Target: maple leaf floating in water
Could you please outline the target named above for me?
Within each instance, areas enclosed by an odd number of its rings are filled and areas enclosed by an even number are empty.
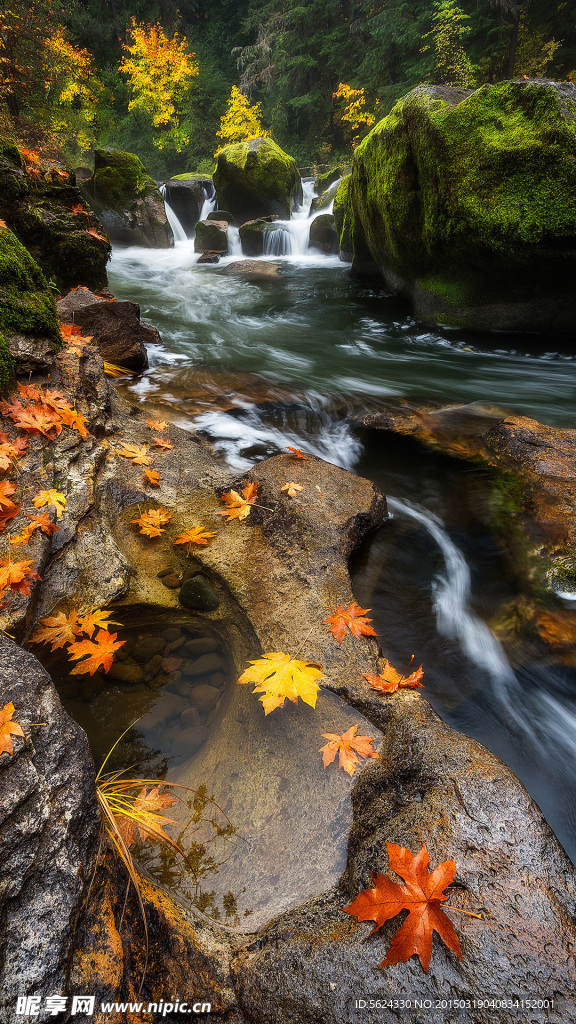
[[[68,644],[75,642],[77,636],[81,631],[76,613],[73,609],[68,616],[62,611],[53,616],[43,617],[31,638],[33,643],[50,643],[52,652]]]
[[[168,838],[163,828],[167,824],[174,823],[172,819],[166,817],[158,813],[177,801],[167,793],[160,792],[161,783],[149,789],[145,786],[143,787],[132,804],[128,813],[119,815],[118,822],[118,829],[127,848],[133,844],[137,837],[138,832],[142,842],[148,838],[159,840],[164,840]]]
[[[441,908],[441,901],[448,899],[443,890],[453,882],[456,871],[456,864],[451,859],[442,863],[430,874],[428,870],[429,856],[424,845],[415,857],[405,848],[386,842],[390,869],[404,879],[404,885],[393,882],[385,875],[371,873],[375,886],[371,889],[363,890],[349,906],[341,909],[359,920],[375,922],[375,926],[370,934],[374,934],[382,925],[402,911],[408,910],[409,914],[396,933],[386,955],[379,967],[407,962],[414,953],[418,956],[423,970],[428,973],[431,956],[433,931],[437,932],[448,947],[462,960],[462,954],[458,938],[451,921]]]
[[[66,506],[66,498],[63,494],[52,488],[53,489],[39,491],[33,499],[33,503],[37,508],[49,505],[56,509],[57,518],[60,518]]]
[[[235,489],[224,493],[221,499],[227,506],[225,510],[220,510],[216,513],[227,517],[228,521],[235,519],[241,520],[245,518],[250,514],[252,505],[256,502],[257,494],[257,485],[254,483],[248,483],[242,490],[241,495]]]
[[[259,659],[250,662],[250,665],[238,679],[236,683],[256,683],[253,693],[263,693],[260,698],[266,715],[277,707],[282,707],[286,698],[297,704],[299,697],[313,708],[315,708],[319,686],[316,680],[324,678],[321,665],[290,658],[288,654],[281,652],[272,652]]]
[[[189,530],[185,532],[174,540],[173,545],[184,544],[188,544],[188,554],[190,554],[192,544],[204,546],[209,544],[212,538],[216,536],[215,532],[204,532],[201,527],[195,526]]]
[[[117,634],[112,634],[100,629],[95,640],[84,639],[69,646],[68,655],[71,660],[77,660],[87,655],[86,659],[72,669],[71,674],[93,674],[101,666],[107,674],[112,664],[114,653],[127,641],[117,641]]]
[[[286,483],[281,487],[281,491],[287,491],[288,495],[292,497],[297,497],[298,492],[304,489],[303,485],[291,481]]]
[[[370,609],[362,609],[355,601],[346,610],[342,604],[337,605],[332,615],[323,620],[323,624],[329,624],[329,630],[340,644],[344,640],[347,628],[356,637],[378,635],[370,624],[372,620],[364,617]]]
[[[24,734],[20,725],[16,722],[12,720],[15,712],[15,708],[13,702],[8,702],[0,711],[0,754],[6,752],[11,755],[13,754],[13,736],[18,736],[24,739]]]
[[[393,667],[389,661],[386,661],[382,672],[378,675],[364,673],[364,677],[369,681],[373,689],[383,692],[389,693],[393,693],[397,692],[399,688],[422,688],[423,668],[422,664],[414,671],[408,675],[406,673],[401,674]]]
[[[360,762],[360,758],[376,758],[380,757],[371,745],[376,741],[366,736],[356,736],[358,725],[354,725],[341,735],[332,733],[322,734],[329,742],[319,749],[323,754],[323,764],[324,768],[328,767],[339,753],[339,767],[344,769],[349,775],[353,775],[355,768]]]
[[[152,537],[158,536],[165,531],[165,525],[169,522],[173,514],[163,507],[158,509],[151,509],[145,512],[138,518],[130,522],[140,525],[140,533]]]

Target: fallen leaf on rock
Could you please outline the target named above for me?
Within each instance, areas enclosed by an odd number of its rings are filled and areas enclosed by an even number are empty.
[[[8,496],[12,494],[16,491],[16,486],[8,481],[0,481],[0,505],[9,509],[15,508],[15,504]]]
[[[352,775],[361,758],[376,758],[380,757],[371,745],[376,741],[366,736],[356,736],[358,725],[354,725],[344,733],[340,735],[334,733],[322,734],[329,742],[319,749],[323,754],[323,765],[326,769],[334,760],[338,752],[339,755],[339,767],[344,769],[348,774]]]
[[[299,697],[313,708],[316,704],[317,694],[320,688],[316,680],[324,678],[321,665],[291,658],[282,652],[272,652],[259,659],[250,662],[250,666],[246,669],[236,683],[256,683],[253,693],[262,693],[261,701],[266,715],[277,707],[283,707],[286,697],[297,704]]]
[[[147,419],[147,424],[150,429],[156,431],[163,432],[168,426],[167,422],[159,420],[155,420]]]
[[[441,908],[440,902],[448,899],[443,891],[454,879],[456,868],[454,861],[448,860],[439,865],[431,874],[428,870],[429,856],[424,845],[415,858],[406,848],[387,842],[390,869],[404,879],[404,885],[393,882],[386,876],[371,872],[375,888],[361,891],[353,902],[342,910],[362,921],[374,922],[375,926],[370,934],[374,934],[382,925],[402,911],[410,912],[396,933],[385,957],[379,967],[408,961],[413,954],[418,955],[423,970],[428,973],[431,956],[433,931],[437,932],[448,947],[462,960],[462,954],[458,938],[451,921]]]
[[[41,578],[31,565],[31,560],[25,560],[13,562],[5,558],[0,558],[0,596],[8,589],[25,595],[29,595],[32,582]]]
[[[8,702],[0,711],[0,754],[6,752],[12,756],[14,750],[12,736],[18,736],[24,739],[24,734],[20,725],[16,722],[12,720],[15,712],[15,708],[13,702]]]
[[[310,458],[305,453],[303,449],[289,446],[286,446],[288,451],[291,453],[291,458],[299,459],[305,461],[310,461]]]
[[[97,231],[95,228],[89,228],[84,230],[86,231],[84,232],[95,238],[104,242],[108,243],[108,239]]]
[[[158,437],[153,437],[152,440],[154,446],[166,450],[175,448],[169,440]]]
[[[408,675],[406,673],[401,674],[393,667],[389,661],[386,661],[382,672],[378,675],[364,673],[365,678],[370,682],[373,689],[388,693],[395,693],[400,688],[419,688],[423,687],[421,680],[424,676],[422,663],[415,671]]]
[[[281,487],[281,491],[287,491],[288,495],[292,497],[297,497],[298,492],[304,490],[303,486],[297,483],[291,481],[286,483]]]
[[[70,674],[93,674],[101,666],[107,674],[112,664],[114,653],[127,641],[117,641],[117,634],[112,634],[100,629],[95,640],[85,639],[72,644],[69,648],[68,655],[71,660],[77,660],[87,655],[86,659],[72,669]]]
[[[78,431],[83,440],[89,436],[89,432],[86,427],[86,419],[83,414],[74,409],[65,409],[60,410],[60,421],[62,424]]]
[[[143,467],[143,472],[145,476],[150,483],[155,486],[159,486],[160,480],[160,476],[159,472]]]
[[[241,494],[234,490],[224,493],[221,499],[227,506],[225,510],[220,510],[216,513],[227,517],[228,521],[235,519],[241,520],[245,518],[250,514],[252,505],[256,502],[257,494],[257,485],[254,483],[248,483],[242,490]]]
[[[188,544],[188,554],[190,554],[192,544],[204,546],[209,544],[212,538],[216,536],[215,532],[204,532],[201,527],[195,526],[185,532],[174,540],[174,545],[183,544]]]
[[[56,532],[58,532],[60,528],[50,519],[47,513],[42,513],[38,516],[26,514],[30,520],[34,530],[39,529],[44,533],[49,536]]]
[[[122,442],[115,449],[116,453],[134,462],[135,465],[149,465],[150,461],[147,455],[147,448],[145,444],[140,446]]]
[[[60,518],[66,506],[66,500],[65,495],[53,488],[48,490],[42,490],[37,493],[33,499],[33,504],[38,508],[48,505],[54,507],[56,511],[57,518]]]
[[[132,523],[137,523],[140,527],[140,533],[152,537],[158,536],[165,531],[165,526],[172,517],[172,513],[168,512],[165,508],[146,510],[139,518],[131,520]]]
[[[370,609],[362,609],[355,601],[346,610],[342,604],[337,605],[332,615],[323,620],[323,624],[329,624],[329,630],[340,644],[344,640],[347,628],[355,637],[368,636],[378,636],[373,627],[369,624],[372,620],[364,617]]]

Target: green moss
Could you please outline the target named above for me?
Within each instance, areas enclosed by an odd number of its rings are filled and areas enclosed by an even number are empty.
[[[103,149],[95,151],[95,165],[94,174],[88,186],[97,209],[119,209],[123,211],[129,208],[135,200],[157,190],[157,184],[147,173],[143,164],[135,154],[113,150]]]
[[[295,161],[269,138],[251,140],[225,147],[218,155],[217,166],[213,178],[219,205],[235,215],[249,219],[263,215],[275,213],[286,218],[290,216],[292,202],[300,194],[301,180]]]
[[[14,363],[10,353],[8,340],[6,336],[0,332],[0,392],[2,392],[13,375],[14,371]]]
[[[562,274],[566,280],[576,265],[576,90],[570,83],[504,82],[468,94],[463,90],[436,87],[418,88],[401,100],[386,118],[377,124],[356,150],[351,185],[354,216],[374,261],[404,281],[425,280],[424,287],[451,305],[459,300],[456,291],[446,288],[446,277],[466,282],[467,300],[480,304],[495,300],[530,301],[535,287],[543,292]]]
[[[61,348],[62,342],[57,317],[54,297],[40,269],[27,250],[9,229],[1,229],[0,234],[0,333],[7,334],[42,335],[50,339],[55,348]]]
[[[418,279],[417,284],[419,288],[428,293],[432,297],[440,299],[442,303],[449,306],[460,307],[468,301],[469,297],[469,292],[466,286],[465,282],[449,279],[438,274],[431,275]]]
[[[314,182],[314,188],[317,195],[320,195],[341,177],[348,172],[350,168],[343,165],[339,165],[317,176]]]
[[[192,181],[198,180],[201,181],[211,180],[212,176],[211,174],[203,174],[199,172],[188,172],[183,174],[175,175],[171,176],[170,180],[185,181],[193,180]]]
[[[333,211],[335,226],[339,236],[339,246],[341,252],[351,255],[353,252],[353,213],[350,194],[351,174],[343,178],[339,185],[334,198]]]

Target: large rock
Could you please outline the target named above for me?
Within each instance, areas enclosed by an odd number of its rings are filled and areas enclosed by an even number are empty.
[[[99,217],[111,240],[124,245],[137,245],[155,248],[167,248],[173,245],[173,233],[167,219],[163,198],[157,184],[147,173],[140,159],[135,154],[109,149],[95,150],[95,165],[93,177],[83,185],[82,190],[88,201]]]
[[[339,241],[335,226],[334,216],[331,214],[320,214],[314,218],[310,226],[309,242],[309,246],[317,249],[328,254],[338,253],[339,249]]]
[[[200,220],[201,214],[205,199],[213,197],[214,189],[211,177],[193,173],[187,173],[174,176],[165,182],[165,198],[172,209],[189,237],[193,236],[196,223]]]
[[[353,244],[352,232],[353,226],[353,214],[350,199],[350,188],[351,176],[349,173],[339,184],[334,197],[333,208],[334,223],[339,239],[340,258],[344,261],[352,262]]]
[[[338,165],[320,174],[315,178],[314,185],[314,190],[319,197],[327,190],[344,176],[350,173],[350,165]]]
[[[14,737],[14,754],[0,754],[0,949],[0,1017],[5,1024],[15,1024],[23,1018],[16,1015],[17,996],[35,995],[44,997],[65,992],[69,956],[77,923],[93,869],[101,829],[94,788],[94,770],[85,734],[64,712],[50,678],[35,658],[0,632],[0,672],[2,680],[0,707],[11,701],[15,706],[14,720],[21,723],[44,723],[24,730],[27,740]],[[34,1019],[41,1023],[52,1019],[44,1009]]]
[[[224,147],[218,155],[216,168],[213,178],[219,205],[224,209],[231,211],[239,224],[260,217],[275,214],[284,219],[288,219],[294,205],[301,201],[301,179],[295,161],[269,138],[258,138]]]
[[[264,251],[264,236],[270,224],[280,219],[275,215],[269,216],[247,221],[240,227],[239,232],[243,254],[248,257],[255,257],[263,255]]]
[[[110,244],[97,217],[85,207],[80,191],[76,186],[74,174],[55,161],[39,159],[36,154],[24,160],[25,149],[21,153],[13,143],[0,143],[0,216],[28,249],[41,268],[47,279],[64,291],[81,284],[98,290],[107,286],[106,265],[111,253]]]
[[[195,235],[194,248],[196,252],[219,254],[228,252],[228,224],[226,221],[208,220],[197,222],[195,230]]]
[[[140,319],[140,306],[136,303],[124,300],[103,300],[83,287],[71,292],[57,303],[57,312],[60,323],[73,323],[80,327],[85,335],[92,337],[102,356],[106,361],[135,370],[144,369],[148,364],[146,344],[160,343],[161,339],[157,329],[143,323]]]
[[[57,319],[54,295],[48,287],[42,272],[26,248],[22,245],[13,232],[4,226],[0,228],[0,388],[5,386],[14,369],[21,375],[51,366],[62,343]]]
[[[474,92],[446,87],[420,87],[398,102],[390,114],[377,124],[355,151],[350,194],[354,213],[354,256],[358,268],[372,259],[390,290],[410,295],[418,319],[465,328],[518,331],[573,331],[576,323],[576,299],[573,284],[576,267],[576,85],[541,80],[505,82],[483,87]]]

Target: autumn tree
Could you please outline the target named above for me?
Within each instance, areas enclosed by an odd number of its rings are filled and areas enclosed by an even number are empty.
[[[430,43],[424,49],[433,48],[435,61],[434,82],[455,86],[473,86],[475,78],[475,69],[463,46],[463,39],[470,33],[469,18],[454,0],[435,0],[432,21],[432,31],[426,35]]]
[[[0,98],[5,101],[13,118],[19,117],[22,103],[42,82],[45,45],[45,41],[51,36],[57,25],[57,21],[52,0],[38,0],[34,4],[21,0],[14,0],[0,12]]]
[[[98,105],[103,95],[103,88],[95,73],[91,55],[86,49],[77,47],[69,43],[63,26],[57,26],[55,30],[45,41],[43,58],[44,72],[45,123],[56,136],[66,138],[72,135],[81,152],[88,150],[95,142],[94,127],[97,116]]]
[[[221,123],[217,136],[222,139],[223,146],[234,143],[245,141],[249,139],[269,136],[270,132],[263,127],[261,121],[262,112],[260,102],[251,106],[247,97],[243,95],[237,87],[233,85],[225,114],[221,117]]]
[[[345,103],[341,117],[341,121],[349,123],[352,130],[352,145],[355,149],[361,139],[362,131],[371,127],[375,121],[375,115],[366,108],[366,96],[364,88],[355,89],[344,83],[340,83],[337,90],[333,95],[333,99],[343,99]]]
[[[199,67],[194,54],[189,51],[186,40],[176,33],[169,40],[160,24],[139,24],[133,17],[130,30],[130,41],[123,45],[126,53],[120,64],[120,71],[127,75],[132,96],[127,109],[146,113],[159,133],[153,140],[155,146],[160,149],[171,147],[180,153],[189,140],[189,133],[182,127],[181,120],[187,92],[194,77],[199,74]]]

